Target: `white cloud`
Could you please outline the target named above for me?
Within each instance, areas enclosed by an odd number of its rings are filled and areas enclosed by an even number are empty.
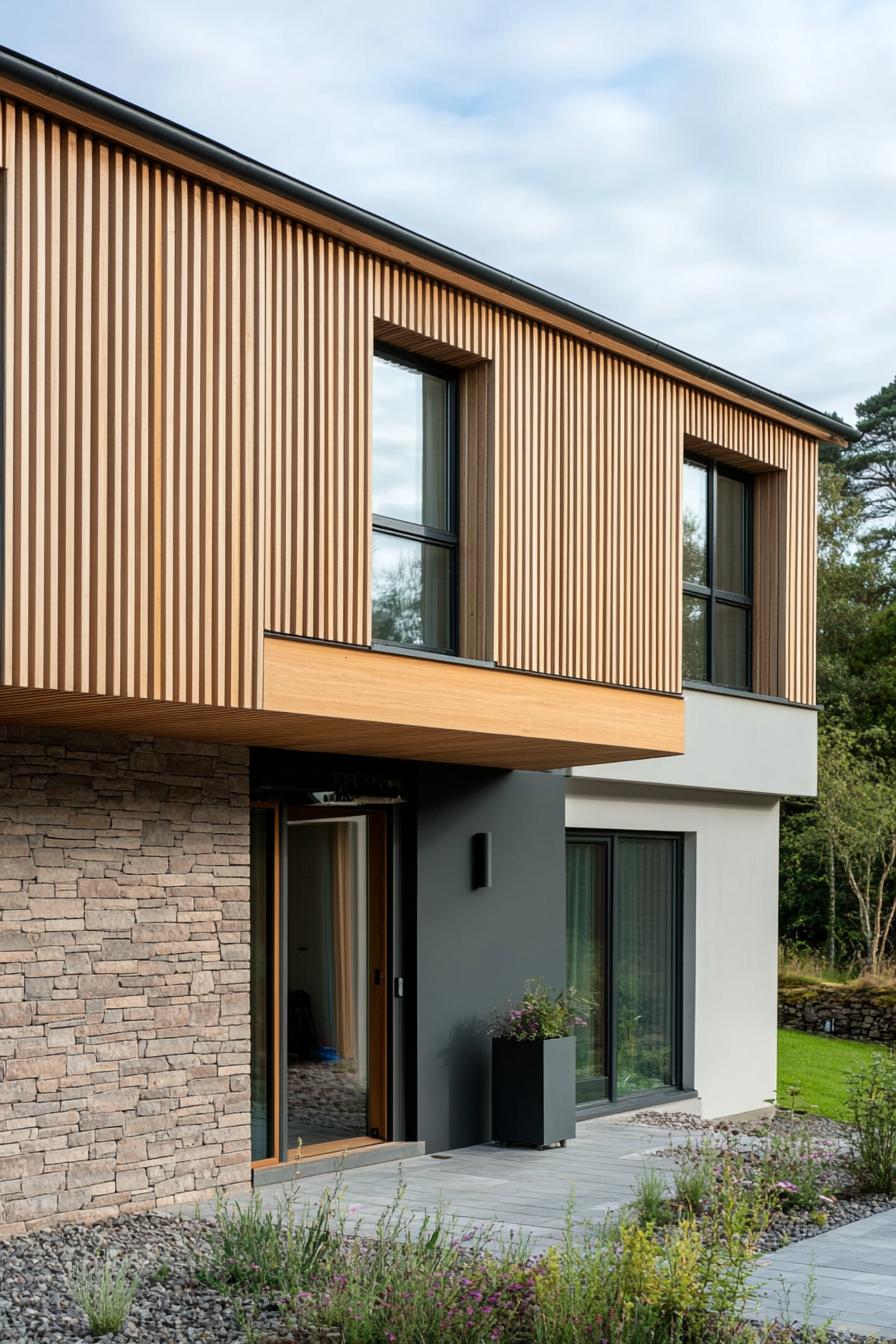
[[[158,0],[151,6],[92,0],[72,8],[60,0],[38,0],[30,6],[4,5],[4,41],[348,199],[789,394],[850,416],[855,402],[896,374],[896,265],[896,81],[896,2],[890,0],[757,0],[726,7],[713,0],[561,0],[485,6],[465,0],[446,6],[350,0],[327,6],[276,0]]]

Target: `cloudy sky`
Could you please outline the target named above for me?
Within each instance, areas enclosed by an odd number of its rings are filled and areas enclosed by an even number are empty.
[[[494,2],[243,0],[0,0],[2,42],[187,125],[273,166],[780,391],[851,419],[855,403],[896,375],[896,0],[569,0]]]

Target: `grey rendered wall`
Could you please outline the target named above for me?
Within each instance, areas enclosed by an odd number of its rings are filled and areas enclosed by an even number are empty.
[[[490,1138],[490,1041],[485,1032],[493,1011],[519,995],[527,978],[539,975],[558,987],[565,982],[565,898],[564,779],[557,775],[421,765],[418,778],[417,829],[416,1136],[426,1140],[428,1151],[464,1146]],[[480,830],[493,833],[493,883],[491,889],[471,890],[471,836]]]

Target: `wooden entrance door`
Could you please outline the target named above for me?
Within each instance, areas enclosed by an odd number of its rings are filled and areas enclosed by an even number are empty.
[[[287,819],[284,939],[286,1088],[286,1144],[289,1156],[338,1150],[384,1140],[388,1135],[388,1013],[389,1007],[387,818],[381,811],[290,808]]]

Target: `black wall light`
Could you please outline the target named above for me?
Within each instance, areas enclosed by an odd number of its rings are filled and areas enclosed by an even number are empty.
[[[471,874],[471,884],[473,889],[490,888],[492,884],[492,834],[488,832],[473,833],[471,851],[472,855]]]

